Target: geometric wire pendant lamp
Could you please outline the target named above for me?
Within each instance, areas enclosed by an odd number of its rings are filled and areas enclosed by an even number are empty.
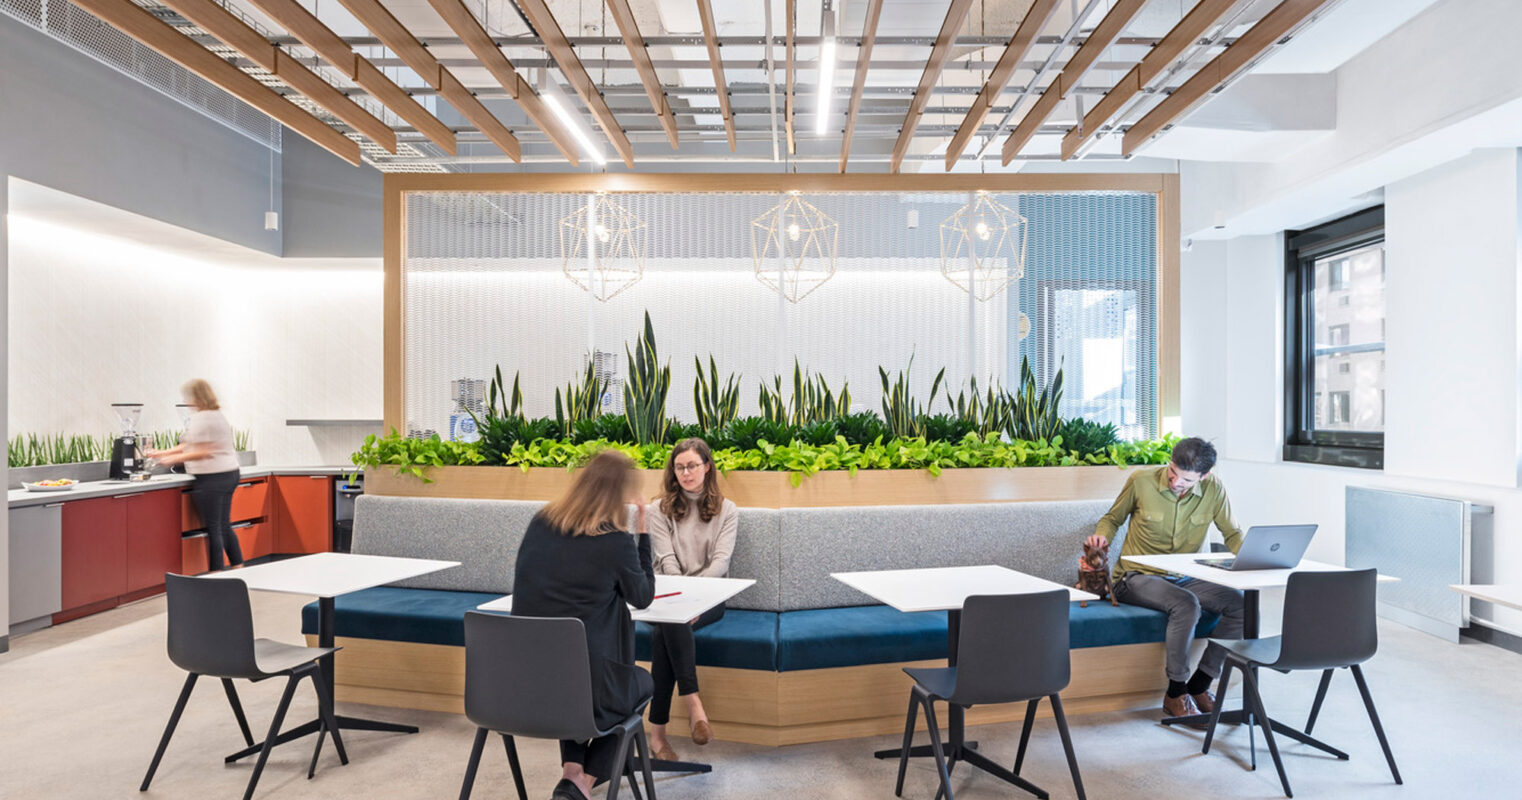
[[[599,301],[605,302],[642,279],[646,250],[647,224],[625,208],[601,193],[587,196],[586,205],[560,220],[559,229],[563,273],[574,283]]]
[[[1014,209],[997,201],[985,191],[978,191],[971,201],[941,223],[941,271],[948,280],[963,290],[970,292],[980,301],[986,301],[1006,289],[1010,283],[1023,277],[1026,251],[1027,220]]]
[[[787,198],[752,221],[751,234],[755,277],[790,302],[796,303],[835,275],[839,228],[838,223],[813,205],[802,199],[797,191],[792,191]]]

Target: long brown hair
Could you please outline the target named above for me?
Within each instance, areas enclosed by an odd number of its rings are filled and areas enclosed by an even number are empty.
[[[694,437],[682,440],[674,446],[665,466],[662,484],[663,491],[659,507],[663,515],[675,522],[680,522],[686,517],[690,504],[675,474],[675,457],[686,452],[693,452],[699,455],[707,468],[702,492],[696,503],[700,519],[706,524],[721,512],[724,499],[718,485],[718,478],[710,447],[704,439]]]
[[[595,536],[625,528],[628,521],[627,502],[638,489],[640,477],[631,458],[618,450],[605,450],[593,457],[574,477],[567,491],[560,497],[546,505],[541,513],[551,526],[573,536]]]

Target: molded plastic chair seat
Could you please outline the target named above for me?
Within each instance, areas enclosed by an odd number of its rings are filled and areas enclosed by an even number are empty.
[[[945,668],[905,668],[903,671],[915,680],[917,684],[925,689],[931,694],[941,698],[950,697],[955,691],[957,676],[957,667],[947,667]]]
[[[247,585],[241,579],[188,577],[170,573],[165,575],[168,613],[167,649],[171,661],[189,674],[139,790],[147,791],[199,676],[220,678],[247,745],[255,745],[231,679],[262,680],[284,674],[288,679],[245,792],[245,800],[251,799],[300,679],[311,678],[319,701],[319,734],[307,775],[312,779],[325,736],[330,731],[342,764],[349,763],[333,711],[333,704],[318,660],[335,652],[339,648],[317,648],[291,645],[267,639],[254,639]]]

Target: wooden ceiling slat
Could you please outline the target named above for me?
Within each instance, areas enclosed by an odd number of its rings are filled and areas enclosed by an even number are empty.
[[[579,165],[579,156],[569,133],[532,88],[522,78],[471,11],[459,0],[428,0],[435,10],[515,101],[535,125],[545,132],[550,141],[573,166]]]
[[[1002,153],[1002,162],[1005,166],[1016,157],[1057,105],[1082,79],[1106,48],[1110,47],[1148,0],[1118,0],[1068,61],[1064,69],[1048,87],[1004,143]]]
[[[673,149],[678,148],[679,144],[676,119],[664,91],[635,18],[627,0],[607,0],[607,6],[611,12],[654,110],[658,115]]]
[[[898,172],[911,142],[933,88],[949,58],[956,35],[965,20],[971,5],[971,0],[952,0],[921,77],[893,150],[890,166],[890,172]]]
[[[1109,119],[1156,78],[1230,9],[1243,0],[1201,0],[1147,54],[1140,63],[1134,67],[1083,117],[1082,121],[1065,135],[1062,141],[1061,154],[1064,160],[1071,158],[1086,141],[1094,136]]]
[[[851,98],[847,114],[847,119],[842,141],[839,172],[846,172],[858,113],[862,99],[872,50],[884,0],[870,0],[867,9],[856,67]]]
[[[1128,130],[1123,138],[1122,153],[1129,156],[1139,146],[1163,131],[1217,88],[1251,65],[1255,59],[1333,0],[1284,0],[1223,51]]]
[[[354,52],[348,44],[296,0],[250,0],[264,13],[332,66],[345,72],[362,88],[450,155],[457,154],[457,141],[454,132],[396,84],[368,60]]]
[[[725,126],[729,147],[732,153],[736,150],[736,132],[733,112],[720,54],[717,33],[709,0],[697,0],[697,5],[702,23],[705,41],[714,77],[716,89]]]
[[[591,111],[605,135],[628,167],[634,168],[632,145],[605,101],[599,89],[588,74],[544,0],[514,0],[527,17],[551,56],[574,90]]]
[[[984,121],[998,96],[1006,87],[1021,61],[1030,50],[1041,30],[1052,17],[1058,6],[1058,0],[1035,0],[1026,14],[953,137],[946,154],[946,170],[950,170]]]
[[[287,100],[254,78],[185,36],[129,0],[75,0],[77,5],[136,40],[254,107],[342,159],[356,166],[363,164],[359,145],[316,117]]]
[[[796,0],[786,0],[785,9],[786,22],[785,49],[785,72],[786,76],[784,118],[788,153],[791,155],[796,154],[796,145],[794,121],[796,63],[795,59],[796,21]]]
[[[423,79],[436,89],[445,100],[513,160],[521,162],[521,145],[515,136],[471,93],[449,71],[442,67],[427,49],[377,0],[339,0],[347,10]]]

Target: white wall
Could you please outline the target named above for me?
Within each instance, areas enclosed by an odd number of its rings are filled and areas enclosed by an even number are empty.
[[[1517,492],[1519,355],[1518,331],[1519,152],[1485,150],[1386,187],[1387,272],[1386,470],[1377,471],[1285,463],[1279,459],[1283,433],[1283,250],[1280,236],[1240,236],[1188,258],[1182,275],[1185,375],[1183,404],[1185,432],[1217,438],[1223,460],[1217,470],[1230,489],[1239,520],[1247,524],[1310,521],[1321,525],[1310,556],[1340,563],[1344,552],[1344,490],[1349,484],[1462,498],[1496,506],[1494,542],[1478,542],[1472,558],[1476,575],[1498,582],[1522,582],[1522,493]],[[1522,613],[1496,609],[1490,619],[1522,635]],[[1186,175],[1185,202],[1210,203],[1209,195],[1197,187],[1192,195]]]
[[[144,402],[141,431],[178,429],[179,386],[194,376],[211,381],[234,428],[249,429],[261,464],[302,465],[345,463],[364,433],[352,430],[335,440],[333,432],[286,427],[287,417],[381,417],[382,273],[375,261],[351,262],[345,267],[319,262],[263,260],[235,264],[216,251],[197,256],[13,215],[11,221],[8,307],[9,431],[108,434],[117,430],[110,402]],[[162,224],[142,219],[146,231]]]

